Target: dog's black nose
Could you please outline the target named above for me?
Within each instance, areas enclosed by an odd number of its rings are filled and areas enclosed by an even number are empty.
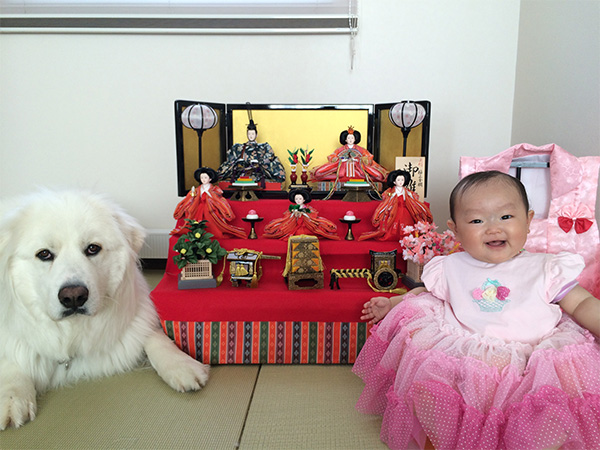
[[[88,290],[85,286],[79,285],[71,285],[69,286],[65,286],[61,288],[58,294],[58,297],[62,305],[69,309],[76,310],[82,306],[88,299]]]

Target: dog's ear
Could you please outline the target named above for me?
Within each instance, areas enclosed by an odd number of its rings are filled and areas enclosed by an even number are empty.
[[[144,228],[131,216],[119,208],[114,210],[114,215],[119,225],[119,227],[125,236],[131,249],[135,252],[136,255],[139,254],[145,242],[146,232]]]

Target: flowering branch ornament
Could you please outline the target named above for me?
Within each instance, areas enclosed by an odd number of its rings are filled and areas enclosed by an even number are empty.
[[[301,157],[301,161],[304,169],[306,169],[310,163],[312,159],[312,154],[315,150],[313,149],[309,151],[302,148],[300,149]]]
[[[188,264],[194,264],[201,260],[207,260],[214,264],[227,254],[226,250],[222,248],[218,241],[211,239],[214,235],[206,231],[206,220],[197,221],[189,219],[184,219],[187,223],[186,227],[189,231],[185,234],[179,237],[173,248],[176,253],[172,259],[180,270]]]
[[[295,148],[293,152],[288,149],[287,151],[289,155],[288,160],[289,161],[291,166],[290,169],[290,180],[292,185],[296,184],[297,179],[296,168],[299,161],[298,154],[299,150]]]
[[[287,149],[289,155],[288,160],[293,167],[294,167],[298,164],[299,160],[298,155],[299,150],[295,148],[293,152],[288,149],[288,151]]]
[[[400,242],[403,248],[403,258],[412,262],[423,265],[430,261],[434,256],[445,255],[463,250],[451,230],[447,230],[442,233],[436,232],[437,226],[433,223],[422,222],[420,221],[413,226],[404,227],[403,231],[406,235]]]

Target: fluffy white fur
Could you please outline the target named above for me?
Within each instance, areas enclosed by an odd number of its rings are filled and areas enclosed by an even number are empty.
[[[98,195],[73,191],[59,192],[43,191],[11,203],[0,204],[0,430],[10,426],[17,427],[36,417],[36,393],[83,379],[107,376],[132,369],[147,358],[162,379],[174,389],[184,391],[200,389],[207,381],[209,368],[179,350],[161,329],[154,306],[149,297],[149,289],[139,269],[137,255],[144,242],[145,232],[136,221],[115,205]],[[64,286],[78,286],[79,292],[87,288],[87,301],[75,307],[62,305],[58,294]]]

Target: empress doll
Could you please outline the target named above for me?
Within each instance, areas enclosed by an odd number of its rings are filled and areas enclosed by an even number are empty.
[[[370,183],[377,182],[382,182],[386,180],[387,170],[375,162],[372,154],[362,147],[357,146],[361,139],[360,132],[350,127],[340,134],[340,142],[343,146],[336,149],[333,154],[327,156],[328,162],[315,168],[311,175],[311,181],[323,181],[346,182],[352,179],[363,179]]]

